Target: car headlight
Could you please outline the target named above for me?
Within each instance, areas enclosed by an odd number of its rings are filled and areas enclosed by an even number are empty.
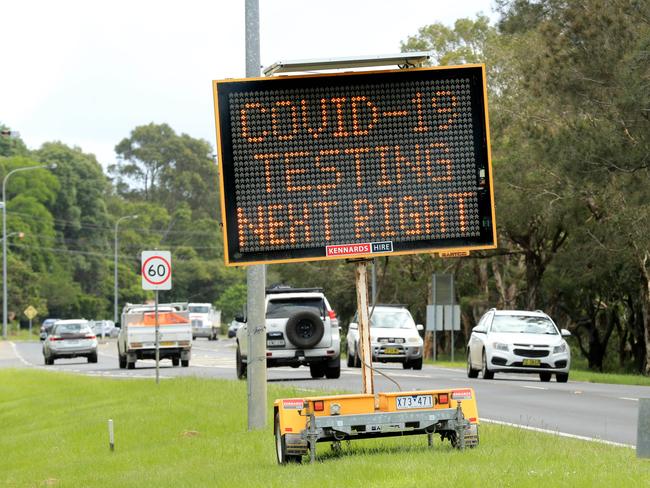
[[[421,339],[420,337],[409,337],[406,339],[407,343],[420,343]]]
[[[563,353],[567,351],[567,346],[566,342],[565,342],[560,345],[553,348],[553,353],[555,354],[559,353]]]
[[[509,351],[509,345],[505,343],[495,342],[493,342],[492,345],[493,349],[498,350],[505,351]]]

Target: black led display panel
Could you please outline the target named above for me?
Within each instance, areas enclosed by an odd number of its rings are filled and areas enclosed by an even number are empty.
[[[226,263],[235,265],[328,259],[440,251],[461,251],[496,247],[484,70],[482,64],[456,67],[215,81],[214,90]]]

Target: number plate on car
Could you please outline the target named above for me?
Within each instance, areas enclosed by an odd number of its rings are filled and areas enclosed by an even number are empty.
[[[400,348],[388,347],[384,349],[383,353],[386,354],[399,354],[400,352]]]
[[[433,399],[432,395],[412,395],[408,396],[400,396],[396,397],[396,405],[397,409],[408,409],[429,408],[433,408]]]
[[[285,346],[285,341],[280,339],[270,339],[272,340],[267,340],[267,346]]]
[[[541,362],[539,359],[523,359],[523,366],[540,366]]]

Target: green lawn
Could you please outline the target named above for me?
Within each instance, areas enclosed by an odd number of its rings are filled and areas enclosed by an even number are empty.
[[[269,384],[269,426],[261,431],[248,432],[246,426],[246,386],[244,382],[190,378],[166,380],[157,385],[151,380],[116,380],[86,377],[34,370],[2,370],[0,377],[0,486],[121,487],[283,487],[301,484],[320,487],[339,486],[387,487],[436,486],[554,486],[644,486],[650,478],[650,460],[637,460],[634,450],[494,425],[480,425],[481,445],[473,450],[457,451],[436,439],[433,451],[427,448],[425,436],[359,441],[344,445],[343,453],[338,457],[330,453],[329,444],[318,444],[319,461],[314,465],[277,466],[275,459],[271,417],[272,398],[299,396],[301,392]],[[107,422],[109,418],[115,420],[116,450],[111,453],[108,447]]]

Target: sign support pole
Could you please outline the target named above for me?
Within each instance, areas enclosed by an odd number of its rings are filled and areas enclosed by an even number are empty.
[[[355,263],[355,272],[358,314],[359,340],[363,394],[374,394],[374,381],[372,367],[371,369],[372,358],[369,317],[368,294],[367,260],[363,260]]]
[[[266,428],[267,406],[266,336],[265,321],[265,290],[266,280],[265,265],[254,265],[247,268],[247,303],[248,307],[247,320],[248,347],[247,370],[248,416],[248,430]],[[245,0],[245,13],[246,77],[258,77],[260,73],[259,4],[259,0]]]
[[[159,328],[158,305],[159,302],[158,297],[158,290],[155,290],[155,359],[156,367],[155,365],[156,373],[156,384],[159,384]]]

